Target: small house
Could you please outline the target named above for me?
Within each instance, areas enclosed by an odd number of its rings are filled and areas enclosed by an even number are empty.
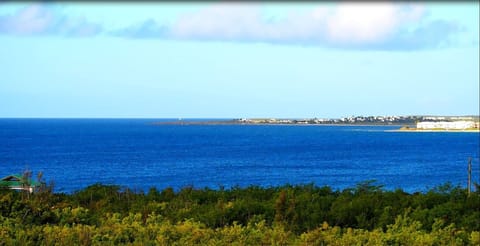
[[[21,175],[15,174],[11,175],[9,175],[5,177],[0,180],[0,189],[24,190],[28,191],[32,193],[36,187],[40,186],[40,183],[32,180],[31,179],[27,179]]]

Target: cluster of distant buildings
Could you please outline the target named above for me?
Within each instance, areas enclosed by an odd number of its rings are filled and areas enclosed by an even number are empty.
[[[263,119],[248,119],[244,118],[233,120],[238,123],[251,124],[414,124],[418,120],[416,116],[352,116],[350,117],[346,117],[335,119],[322,118],[300,119],[277,119],[273,118]]]
[[[250,124],[383,124],[408,124],[412,125],[421,119],[417,116],[351,116],[349,117],[337,118],[333,119],[327,118],[321,118],[299,119],[277,119],[273,118],[263,119],[248,119],[244,118],[233,120],[237,123]]]
[[[340,118],[338,122],[347,123],[399,123],[403,123],[414,122],[419,119],[418,118],[417,116],[353,116],[349,117]]]

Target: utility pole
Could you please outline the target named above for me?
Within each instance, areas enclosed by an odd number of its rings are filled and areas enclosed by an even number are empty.
[[[469,157],[468,164],[468,186],[467,188],[468,192],[468,196],[470,196],[471,190],[471,174],[472,168],[471,163],[472,159],[473,158]]]

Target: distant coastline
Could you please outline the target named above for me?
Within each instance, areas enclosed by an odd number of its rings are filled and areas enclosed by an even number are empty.
[[[262,126],[271,125],[282,126],[280,125],[289,126],[366,126],[395,126],[400,127],[399,129],[385,130],[385,132],[452,132],[456,133],[461,132],[476,133],[480,133],[480,129],[423,129],[415,128],[413,124],[410,125],[413,127],[407,127],[403,124],[396,123],[374,123],[370,122],[366,123],[284,123],[254,122],[256,123],[248,122],[240,122],[233,120],[203,121],[200,121],[178,120],[179,121],[157,122],[151,123],[154,125],[219,125],[253,125]]]
[[[415,122],[421,119],[421,117],[415,116],[370,116],[366,117],[362,116],[352,116],[337,119],[321,118],[287,119],[289,118],[256,118],[248,119],[244,118],[236,119],[214,120],[196,121],[198,120],[184,120],[180,119],[166,122],[154,122],[153,125],[335,125],[342,126],[358,125],[369,126],[369,125],[376,126],[389,126],[387,125],[396,126],[413,126]]]
[[[154,125],[261,125],[270,125],[303,126],[397,126],[399,127],[405,124],[385,123],[287,123],[271,122],[273,123],[265,122],[251,123],[239,122],[230,120],[208,121],[198,121],[181,120],[177,121],[157,122],[151,123]]]
[[[413,132],[478,132],[478,127],[474,128],[469,128],[473,125],[478,124],[479,116],[351,116],[340,118],[305,118],[301,119],[285,118],[256,118],[222,119],[202,120],[182,119],[167,121],[153,122],[152,125],[292,125],[315,126],[398,126],[402,128],[392,131]],[[457,122],[473,122],[468,125],[456,126],[458,125],[450,126],[448,122],[453,122],[454,125]],[[429,125],[419,127],[418,122]]]

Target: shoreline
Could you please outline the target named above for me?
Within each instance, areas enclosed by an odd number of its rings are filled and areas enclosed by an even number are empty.
[[[342,127],[353,126],[363,127],[380,126],[403,127],[399,129],[384,130],[384,132],[423,132],[421,133],[429,132],[433,132],[468,133],[480,133],[480,129],[477,130],[473,129],[464,130],[462,129],[421,129],[413,128],[405,129],[403,128],[404,124],[378,124],[373,123],[367,124],[352,124],[318,123],[269,123],[265,122],[259,123],[250,123],[231,121],[171,121],[167,122],[154,122],[150,125],[186,125],[184,126],[193,125],[209,125],[213,126],[218,125],[231,125],[254,126],[266,126],[270,125],[277,126],[338,126]]]
[[[461,132],[468,133],[480,133],[480,129],[478,130],[455,130],[451,129],[447,130],[448,129],[436,130],[430,130],[424,129],[426,130],[412,129],[408,129],[410,130],[404,129],[398,129],[396,130],[385,130],[385,132],[442,132],[459,133],[463,133]]]
[[[246,126],[255,125],[264,126],[269,125],[282,126],[280,125],[289,126],[390,126],[394,126],[399,127],[405,124],[377,124],[373,123],[369,124],[349,124],[341,123],[343,124],[327,123],[283,123],[246,123],[242,122],[224,121],[203,121],[199,122],[193,121],[171,121],[169,122],[154,122],[150,124],[155,125],[242,125]]]

